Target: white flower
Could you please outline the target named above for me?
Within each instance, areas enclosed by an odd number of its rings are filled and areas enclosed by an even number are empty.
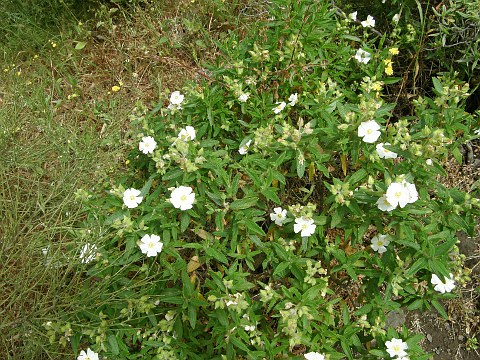
[[[390,242],[389,239],[388,235],[383,235],[379,234],[379,235],[373,237],[371,241],[371,246],[374,251],[376,251],[381,254],[382,253],[386,252],[387,250],[386,246],[388,246]]]
[[[242,93],[238,98],[238,101],[242,102],[246,102],[248,100],[249,96],[250,95],[246,93]]]
[[[357,19],[357,11],[350,13],[348,16],[351,20],[356,21]]]
[[[142,202],[143,198],[142,196],[138,196],[140,195],[140,191],[133,188],[132,188],[125,190],[125,191],[123,195],[123,201],[125,205],[129,208],[135,208]]]
[[[393,22],[398,23],[400,19],[400,14],[398,13],[394,15],[392,19]]]
[[[393,182],[389,186],[385,195],[386,199],[391,205],[395,207],[399,206],[402,208],[406,206],[410,201],[410,193],[408,188],[402,183]]]
[[[95,259],[96,257],[97,246],[94,244],[89,243],[84,245],[80,251],[80,255],[79,256],[82,263],[88,263]]]
[[[364,27],[372,27],[372,29],[375,25],[375,19],[370,15],[368,15],[366,20],[361,22],[361,25]]]
[[[317,352],[311,352],[304,354],[305,359],[310,360],[325,360],[325,356],[324,355]]]
[[[418,200],[418,193],[414,184],[407,182],[404,179],[402,182],[404,188],[405,186],[409,194],[409,199],[408,203],[413,203]]]
[[[286,106],[286,103],[284,102],[277,102],[278,105],[274,108],[272,110],[275,114],[279,114]]]
[[[195,199],[195,194],[191,187],[183,186],[174,189],[171,194],[170,201],[175,208],[182,210],[187,210],[193,208],[193,203]]]
[[[426,160],[426,164],[429,166],[432,166],[433,164],[432,158],[431,160],[430,158]]]
[[[368,52],[360,48],[361,49],[358,49],[356,53],[355,58],[358,62],[366,64],[371,60],[371,54]]]
[[[228,307],[237,305],[239,304],[235,301],[229,300],[225,302],[225,305]]]
[[[186,126],[185,128],[181,129],[181,130],[178,135],[178,138],[182,139],[183,141],[187,141],[194,140],[196,136],[196,132],[193,126]]]
[[[291,106],[295,106],[296,102],[297,104],[298,98],[298,93],[294,93],[293,95],[292,93],[288,99],[290,107]]]
[[[445,282],[441,281],[439,277],[435,274],[432,274],[431,282],[433,286],[434,285],[435,285],[434,290],[435,290],[442,293],[442,294],[446,292],[450,292],[454,289],[455,285],[455,282],[453,278],[453,274],[451,273],[449,274],[450,278],[445,278]]]
[[[245,331],[253,331],[257,328],[253,325],[248,325],[244,326]]]
[[[88,348],[86,352],[83,350],[82,350],[77,358],[77,360],[99,360],[99,358],[98,354],[93,351],[89,348]]]
[[[407,353],[404,351],[408,349],[408,346],[406,342],[404,342],[400,339],[392,338],[391,341],[386,341],[385,345],[386,345],[387,349],[386,349],[392,358],[398,356],[398,357],[402,357],[407,356]]]
[[[302,237],[307,237],[311,235],[315,232],[316,226],[313,219],[309,219],[305,217],[300,217],[302,218],[297,218],[295,219],[294,230],[295,234],[300,232]]]
[[[376,204],[379,209],[383,211],[387,211],[389,212],[395,209],[396,207],[397,206],[392,206],[387,200],[385,196],[386,195],[382,195],[377,201]]]
[[[145,154],[153,153],[154,149],[155,149],[157,144],[153,137],[149,136],[145,137],[142,137],[142,141],[139,144],[139,150]]]
[[[382,132],[379,131],[380,127],[376,122],[375,120],[368,120],[370,121],[362,122],[358,128],[358,136],[363,138],[363,141],[367,143],[372,143],[376,141],[380,136]]]
[[[242,155],[245,155],[247,152],[250,145],[252,141],[253,140],[249,140],[246,144],[240,147],[238,152]]]
[[[475,130],[474,129],[474,134],[479,135],[480,135],[480,128]]]
[[[163,245],[162,241],[161,243],[160,241],[160,237],[157,235],[151,234],[153,235],[144,235],[141,239],[138,245],[139,245],[140,248],[142,253],[146,254],[147,257],[150,257],[155,256],[162,251]]]
[[[180,105],[183,101],[184,99],[184,95],[183,95],[178,91],[174,91],[171,95],[170,100],[170,104],[176,106]]]
[[[384,145],[388,145],[386,146],[392,145],[389,143],[380,143],[376,145],[376,150],[380,158],[391,159],[395,158],[399,155],[398,154],[385,148],[384,149]]]
[[[281,207],[277,207],[273,209],[273,213],[270,213],[270,217],[272,221],[274,221],[276,225],[282,226],[286,219],[287,211],[286,209],[282,209]]]

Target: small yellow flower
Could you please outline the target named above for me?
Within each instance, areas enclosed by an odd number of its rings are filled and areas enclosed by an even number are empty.
[[[389,49],[389,53],[393,55],[398,55],[399,53],[399,49],[395,47]]]
[[[391,65],[387,66],[385,69],[385,73],[390,76],[393,75],[393,69]]]
[[[121,89],[120,86],[115,85],[116,86],[114,86],[110,89],[114,92],[117,92]]]
[[[381,82],[377,81],[372,84],[372,90],[377,91],[381,91],[382,89],[383,82]]]
[[[386,59],[385,58],[384,63],[388,68],[388,66],[392,66],[392,60],[390,59]]]

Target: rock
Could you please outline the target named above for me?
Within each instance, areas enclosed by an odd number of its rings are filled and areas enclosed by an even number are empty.
[[[404,312],[401,310],[395,310],[390,312],[389,312],[386,317],[386,326],[396,328],[400,327],[405,324],[406,320],[406,316]]]

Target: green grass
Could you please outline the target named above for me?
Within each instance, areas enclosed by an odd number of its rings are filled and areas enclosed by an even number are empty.
[[[72,350],[57,343],[51,345],[42,324],[59,319],[84,303],[92,302],[98,294],[87,298],[80,298],[85,281],[78,271],[78,250],[83,242],[92,241],[101,242],[100,234],[80,235],[76,226],[85,218],[81,203],[74,196],[78,187],[98,192],[108,188],[111,180],[122,172],[125,152],[135,144],[129,138],[129,118],[138,104],[156,102],[167,88],[174,90],[181,87],[185,80],[193,78],[204,61],[213,59],[216,54],[215,42],[235,28],[241,33],[262,3],[232,2],[226,5],[221,2],[163,2],[155,7],[143,7],[127,14],[108,2],[9,0],[0,3],[0,13],[5,14],[0,29],[0,57],[3,61],[0,70],[0,249],[0,288],[0,345],[3,359],[72,359]],[[110,87],[123,83],[120,91],[113,93]],[[86,45],[81,49],[75,48],[80,42]],[[47,257],[41,250],[49,247]]]

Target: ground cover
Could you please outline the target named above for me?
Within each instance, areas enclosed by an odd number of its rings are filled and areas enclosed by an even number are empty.
[[[237,4],[225,9],[220,2],[212,8],[208,2],[174,4],[152,7],[146,2],[140,2],[133,16],[114,4],[96,7],[94,13],[86,17],[68,14],[64,29],[57,23],[41,31],[36,21],[30,29],[36,36],[34,45],[18,37],[7,45],[12,51],[5,51],[0,114],[2,149],[1,211],[2,259],[6,265],[2,270],[2,342],[10,358],[72,358],[72,349],[61,346],[69,341],[77,352],[90,344],[86,330],[80,338],[78,330],[90,315],[91,324],[84,329],[105,328],[108,339],[96,338],[114,354],[120,351],[125,324],[112,322],[92,310],[92,304],[99,308],[106,304],[121,309],[124,305],[119,289],[108,289],[108,277],[96,272],[87,261],[69,261],[73,257],[78,257],[85,245],[96,243],[107,251],[113,238],[108,224],[93,228],[92,233],[78,226],[87,216],[102,219],[105,214],[93,211],[86,216],[81,198],[115,187],[129,169],[124,153],[138,146],[138,133],[151,109],[166,107],[172,90],[181,88],[185,80],[207,81],[211,86],[227,81],[216,76],[203,65],[219,56],[228,59],[226,50],[217,48],[225,40],[233,49],[247,31],[238,20],[248,18],[253,13],[262,20],[268,16],[261,4]],[[460,344],[464,358],[474,353],[465,352],[466,344],[472,349],[478,329],[473,325],[477,315],[475,290],[466,286],[465,293],[473,303],[456,311],[453,305],[446,305],[452,320],[472,325]],[[221,264],[209,264],[201,252],[194,252],[187,246],[183,258],[188,261],[190,281],[199,288],[212,270],[225,276],[225,270]],[[307,182],[289,177],[283,201],[310,198],[320,205],[329,194],[325,191],[315,192],[310,178]],[[398,99],[409,99],[411,74],[416,72],[414,62],[402,69],[405,81],[387,88]],[[122,280],[140,293],[153,281],[151,277],[142,278],[133,267]],[[150,316],[151,299],[130,295],[129,310]],[[344,179],[346,159],[339,156],[326,173]],[[135,152],[127,159],[141,169],[131,184],[140,183],[147,169]],[[343,232],[335,230],[327,235],[338,238],[345,254],[363,249],[344,244]],[[262,259],[261,255],[252,260],[259,273],[252,278],[264,281],[269,268],[259,269]],[[126,344],[132,354],[140,350],[141,338]],[[215,227],[195,233],[200,239],[208,240]],[[329,350],[333,359],[348,346],[343,345]],[[412,110],[406,105],[394,111],[396,118]],[[141,326],[147,337],[144,347],[156,334]],[[111,202],[100,210],[110,213],[118,204]],[[296,346],[291,354],[308,352],[305,346]],[[239,32],[234,41],[228,41],[227,31]],[[75,311],[84,308],[75,320],[66,321]],[[421,76],[426,85],[412,87],[419,92],[430,87]],[[258,236],[264,230],[247,223]],[[245,173],[240,179],[242,186],[250,182]],[[218,253],[209,252],[210,260],[223,257]],[[181,228],[188,226],[188,218],[181,217]],[[182,315],[192,323],[191,309]],[[309,171],[315,177],[321,172],[320,167]],[[360,291],[354,283],[349,282],[352,291]],[[341,256],[337,255],[330,265],[335,266]],[[346,274],[339,273],[341,281],[347,280]],[[102,262],[115,260],[116,253]],[[227,218],[222,225],[228,227],[231,220]],[[307,90],[303,84],[293,89]],[[246,138],[244,143],[234,144],[248,147]],[[236,203],[242,211],[245,204]],[[128,282],[138,277],[138,283]],[[88,292],[89,297],[77,297]],[[119,331],[118,339],[111,336]],[[196,94],[190,87],[189,95]],[[79,187],[89,192],[78,192]],[[309,72],[308,66],[301,71]]]

